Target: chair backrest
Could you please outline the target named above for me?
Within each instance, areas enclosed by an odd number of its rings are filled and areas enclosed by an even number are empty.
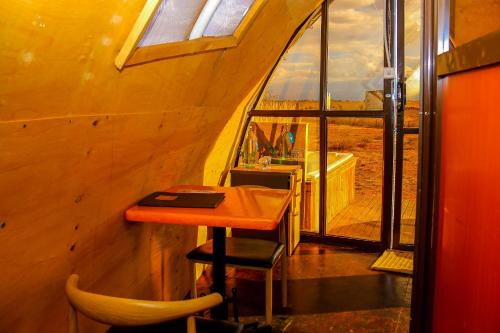
[[[180,301],[169,301],[171,302],[139,300],[114,297],[91,293],[80,290],[78,287],[79,276],[73,273],[68,279],[66,283],[66,293],[70,303],[69,333],[78,333],[77,315],[77,311],[94,320],[106,324],[121,326],[135,326],[153,324],[190,316],[195,313],[206,310],[222,303],[223,300],[221,294],[215,293],[199,298]]]

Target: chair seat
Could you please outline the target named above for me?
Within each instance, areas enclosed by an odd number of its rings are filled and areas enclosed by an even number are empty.
[[[132,327],[111,327],[106,333],[186,333],[187,329],[186,318],[175,320],[164,323]],[[196,317],[196,329],[197,333],[241,333],[243,330],[243,325],[236,323],[227,321],[211,320],[209,319]]]
[[[226,264],[229,265],[260,268],[272,268],[282,254],[284,249],[284,245],[280,243],[266,240],[229,237],[226,240]],[[196,248],[187,254],[187,258],[190,260],[200,262],[211,262],[213,257],[212,246],[212,240]]]

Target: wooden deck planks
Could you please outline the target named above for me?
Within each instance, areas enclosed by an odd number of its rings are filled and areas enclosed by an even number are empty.
[[[379,240],[381,228],[382,199],[379,197],[361,197],[351,204],[334,217],[328,225],[328,234],[332,235],[371,240]],[[413,200],[403,200],[402,204],[401,235],[401,243],[406,244],[413,244],[415,229],[415,222],[416,202]]]
[[[410,211],[411,211],[410,202],[409,200],[403,200],[401,206],[401,218],[402,220],[408,218]]]

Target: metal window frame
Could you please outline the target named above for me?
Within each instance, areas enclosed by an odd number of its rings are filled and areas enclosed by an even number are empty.
[[[441,103],[438,85],[436,60],[437,54],[449,49],[449,21],[450,17],[449,6],[449,0],[423,0],[422,15],[423,19],[421,45],[421,83],[420,104],[421,108],[420,121],[419,162],[418,175],[418,198],[417,203],[415,253],[414,259],[410,327],[410,333],[425,332],[432,332],[433,326],[435,275],[435,267],[438,221],[440,164],[441,148],[441,116],[440,107]]]
[[[244,139],[244,135],[253,117],[259,116],[270,117],[310,117],[319,119],[320,125],[320,193],[319,230],[318,234],[305,231],[301,231],[301,236],[308,239],[321,239],[326,242],[359,246],[367,248],[388,248],[390,244],[389,233],[392,229],[392,202],[387,198],[392,198],[393,150],[393,134],[394,124],[393,115],[390,111],[394,108],[394,102],[392,98],[393,84],[393,79],[384,79],[384,93],[383,110],[333,110],[327,109],[327,102],[328,44],[328,19],[329,5],[333,0],[325,0],[317,10],[312,13],[294,33],[282,52],[278,60],[272,68],[269,75],[265,78],[250,110],[247,115],[243,128],[233,166],[237,166]],[[325,226],[326,206],[327,143],[328,129],[328,120],[336,117],[369,118],[377,118],[384,119],[384,126],[383,130],[384,142],[383,155],[384,163],[383,184],[382,188],[383,204],[381,216],[381,232],[379,241],[366,240],[326,234]],[[267,110],[257,109],[258,104],[267,85],[286,52],[311,20],[315,19],[319,15],[321,16],[320,85],[320,94],[319,98],[320,108],[315,110]],[[384,51],[384,66],[388,66],[390,62],[388,58],[397,51],[393,49],[394,43],[389,40],[390,56]],[[395,26],[390,23],[396,19],[388,20],[386,15],[385,22],[393,37]],[[386,0],[388,6],[403,5],[401,1],[393,0]],[[405,75],[403,70],[401,75]]]
[[[226,36],[202,36],[198,38],[141,47],[137,46],[150,24],[162,0],[147,0],[136,21],[115,59],[114,63],[116,68],[121,71],[126,67],[132,66],[175,57],[231,48],[237,47],[253,21],[265,5],[268,0],[255,0],[243,17],[233,33]],[[197,23],[200,17],[196,20]]]
[[[432,332],[435,265],[439,195],[439,176],[441,145],[441,117],[436,70],[436,59],[438,52],[442,53],[449,50],[449,2],[454,0],[422,0],[421,76],[420,103],[420,123],[419,128],[403,128],[403,134],[419,134],[418,198],[415,231],[416,236],[415,245],[414,272],[412,290],[410,332]],[[333,111],[317,110],[308,111],[286,110],[255,110],[255,105],[260,98],[272,74],[278,65],[279,60],[274,66],[262,85],[261,89],[255,100],[254,106],[247,115],[238,150],[240,151],[245,131],[249,124],[252,116],[287,116],[316,117],[327,116]],[[343,244],[351,246],[359,246],[365,249],[380,250],[387,239],[380,242],[365,241],[340,237],[325,237],[315,233],[301,232],[302,240],[334,244]],[[385,139],[389,139],[392,134],[393,125],[391,113],[376,111],[377,115],[385,119]],[[300,31],[312,15],[297,29],[281,54],[280,60]],[[360,116],[354,111],[344,111],[343,116]],[[384,91],[391,91],[392,87],[388,81],[384,86]],[[393,5],[397,0],[385,0],[388,4]],[[412,248],[400,243],[402,250]],[[391,146],[384,154],[392,155]],[[382,207],[387,211],[391,207]],[[392,101],[384,100],[389,105]],[[383,62],[387,66],[387,58]]]

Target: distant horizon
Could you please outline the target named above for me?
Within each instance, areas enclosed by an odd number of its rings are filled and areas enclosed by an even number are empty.
[[[302,103],[319,103],[319,99],[300,99],[302,100],[294,99],[269,99],[261,101],[265,103],[267,102],[271,102],[276,101],[281,102]],[[338,102],[349,102],[351,103],[356,102],[361,103],[365,103],[365,101],[363,100],[331,100],[331,103]],[[407,99],[407,102],[410,102],[415,103],[415,102],[419,103],[421,101],[418,99]]]
[[[281,99],[269,99],[266,101],[275,101],[286,102],[286,101],[295,103],[300,102],[318,103],[319,102],[319,98],[315,99],[283,99],[279,98]],[[341,100],[335,99],[337,100],[331,99],[331,102],[358,102],[363,103],[365,102],[364,98],[363,100],[353,100],[345,99]],[[407,99],[407,101],[418,102],[419,102],[419,99]]]
[[[319,102],[319,98],[315,98],[317,99],[269,99],[266,101],[273,101],[288,102],[299,103],[297,102],[317,103]],[[363,103],[365,102],[364,98],[363,100],[355,99],[332,99],[329,101],[334,102],[356,102]],[[414,102],[420,102],[420,100],[418,99],[411,99],[407,98],[407,101]],[[275,96],[270,96],[273,97]]]

